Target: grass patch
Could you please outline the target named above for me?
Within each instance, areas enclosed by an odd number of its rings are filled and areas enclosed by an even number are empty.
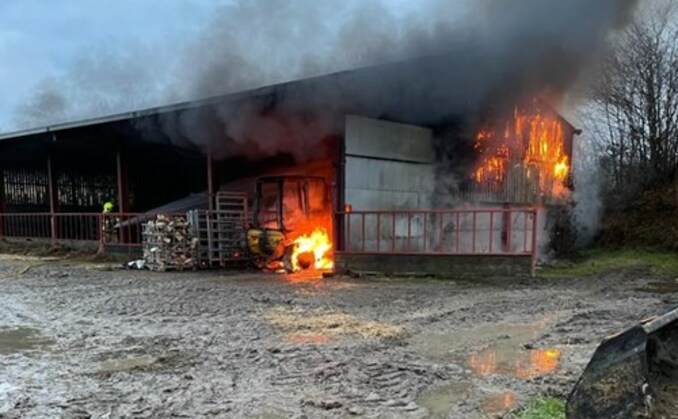
[[[667,251],[639,250],[610,250],[597,249],[584,252],[581,258],[568,265],[548,266],[539,270],[538,276],[545,278],[559,278],[582,277],[595,275],[617,270],[640,268],[648,268],[659,275],[677,277],[678,273],[678,253]]]
[[[514,414],[512,418],[519,419],[566,419],[566,412],[565,403],[561,400],[557,398],[540,396],[532,400],[526,408]]]

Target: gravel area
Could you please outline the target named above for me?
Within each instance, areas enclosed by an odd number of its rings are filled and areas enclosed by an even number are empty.
[[[678,303],[678,295],[655,286],[660,279],[645,271],[611,273],[598,277],[561,280],[494,278],[472,281],[405,280],[332,278],[306,281],[259,273],[221,273],[217,272],[157,273],[111,269],[107,266],[55,260],[8,256],[0,258],[0,418],[92,418],[243,417],[261,418],[308,417],[444,417],[465,418],[500,417],[538,393],[566,397],[599,341],[639,320],[664,311]]]

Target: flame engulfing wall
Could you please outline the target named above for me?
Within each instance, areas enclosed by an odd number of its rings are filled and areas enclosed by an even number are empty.
[[[570,174],[573,129],[556,113],[534,101],[531,106],[515,108],[512,117],[507,118],[501,123],[496,123],[481,127],[476,135],[473,148],[478,154],[478,160],[471,175],[472,181],[471,192],[487,200],[498,200],[510,202],[537,202],[550,201],[569,196],[570,191],[568,185]]]

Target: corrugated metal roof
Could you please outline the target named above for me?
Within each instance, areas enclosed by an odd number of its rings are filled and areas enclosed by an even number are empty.
[[[437,55],[349,70],[304,79],[296,80],[233,93],[117,114],[56,124],[0,134],[0,140],[7,140],[83,127],[135,119],[205,107],[211,105],[223,104],[272,95],[283,101],[291,101],[298,105],[302,102],[308,109],[325,107],[350,113],[359,113],[364,116],[390,119],[400,122],[424,125],[463,111],[477,101],[486,99],[480,88],[485,83],[494,82],[480,79],[474,74],[457,72],[453,74],[444,70],[465,59],[467,65],[481,59],[470,53],[465,55]]]
[[[45,133],[56,132],[69,129],[89,126],[126,120],[197,108],[225,102],[273,93],[277,89],[287,87],[306,82],[315,82],[332,79],[350,73],[375,69],[382,66],[367,67],[355,70],[347,70],[309,78],[296,80],[220,95],[189,101],[185,101],[172,104],[98,117],[60,123],[8,132],[0,134],[0,140],[12,139]]]

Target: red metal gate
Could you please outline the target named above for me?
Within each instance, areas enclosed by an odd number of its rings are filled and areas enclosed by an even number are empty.
[[[429,254],[469,256],[475,255],[528,256],[536,259],[537,249],[537,210],[533,208],[470,208],[472,209],[355,211],[337,213],[338,234],[336,238],[338,253],[351,254],[397,254],[406,255]]]

